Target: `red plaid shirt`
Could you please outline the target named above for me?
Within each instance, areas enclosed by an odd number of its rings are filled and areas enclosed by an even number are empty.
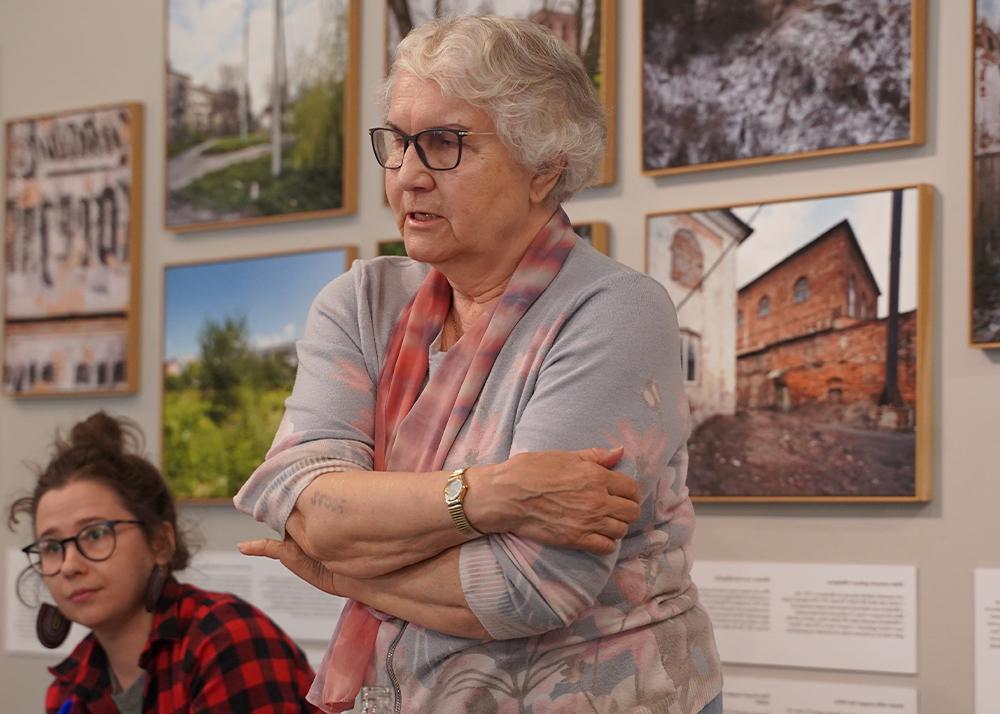
[[[146,673],[143,712],[246,712],[295,714],[318,711],[304,700],[314,675],[304,655],[291,639],[259,610],[231,594],[209,592],[170,580],[164,589],[153,622],[151,634],[139,662]],[[66,660],[49,670],[56,678],[47,691],[45,709],[54,714],[67,699],[73,698],[72,714],[117,714],[106,655],[91,633],[80,643]]]

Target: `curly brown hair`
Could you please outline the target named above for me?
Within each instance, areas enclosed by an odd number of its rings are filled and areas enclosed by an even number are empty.
[[[175,534],[175,548],[169,565],[172,571],[183,570],[189,563],[191,554],[185,538],[178,528],[175,502],[159,470],[142,455],[145,441],[142,431],[135,422],[123,417],[112,417],[102,410],[73,425],[66,440],[56,432],[51,459],[45,467],[37,469],[37,482],[32,493],[15,500],[9,510],[8,525],[13,531],[21,516],[28,516],[34,525],[38,504],[44,494],[79,480],[90,480],[106,486],[114,491],[125,508],[139,521],[148,541],[152,542],[162,536],[164,523],[170,524]]]

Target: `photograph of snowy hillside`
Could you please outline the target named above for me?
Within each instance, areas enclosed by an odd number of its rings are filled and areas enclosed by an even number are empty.
[[[736,4],[728,0],[643,0],[643,172],[654,175],[813,155],[917,144],[923,142],[923,56],[925,0],[748,0]]]
[[[1000,347],[1000,202],[996,199],[1000,184],[1000,79],[1000,0],[977,0],[974,38],[975,76],[973,139],[974,143],[972,280],[971,343],[979,347]]]

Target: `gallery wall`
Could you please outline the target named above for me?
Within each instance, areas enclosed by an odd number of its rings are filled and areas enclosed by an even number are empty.
[[[931,303],[932,437],[931,501],[924,504],[699,504],[695,557],[714,560],[915,565],[918,570],[918,674],[914,676],[727,666],[727,673],[820,682],[917,686],[922,713],[973,711],[973,568],[1000,567],[996,505],[1000,500],[1000,472],[994,452],[1000,420],[1000,350],[990,352],[968,347],[969,273],[971,3],[930,0],[928,9],[926,142],[922,146],[651,178],[641,174],[640,2],[623,0],[618,10],[616,180],[612,185],[583,192],[566,206],[573,221],[606,221],[610,226],[610,255],[628,266],[643,269],[645,214],[922,183],[933,186],[932,299]],[[26,464],[43,460],[51,434],[101,407],[136,419],[146,432],[149,454],[159,455],[164,264],[353,245],[363,259],[375,256],[376,242],[394,236],[393,218],[382,200],[381,171],[360,139],[358,209],[352,216],[174,235],[163,228],[164,23],[162,2],[125,0],[78,3],[45,0],[0,3],[0,120],[126,101],[142,102],[145,109],[140,384],[136,395],[108,398],[0,399],[0,499],[5,505],[32,481]],[[380,3],[365,3],[361,19],[360,128],[379,124],[375,99],[382,74],[385,22]],[[37,711],[54,659],[0,654],[0,685],[6,711]],[[185,505],[181,514],[206,548],[225,549],[264,530],[225,506]],[[22,545],[28,534],[1,531],[0,546]],[[0,609],[8,606],[14,594],[0,591]],[[628,360],[628,345],[622,345],[623,365]]]

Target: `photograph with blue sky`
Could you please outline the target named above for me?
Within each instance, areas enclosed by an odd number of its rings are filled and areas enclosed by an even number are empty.
[[[285,255],[211,263],[167,267],[165,274],[165,361],[183,364],[199,358],[198,334],[207,319],[219,323],[226,318],[247,317],[250,347],[263,349],[301,338],[310,303],[325,285],[346,270],[347,251],[342,248]]]
[[[888,312],[888,286],[892,191],[885,191],[819,199],[792,201],[739,207],[732,210],[742,221],[749,222],[754,231],[738,248],[737,288],[741,288],[842,221],[849,221],[881,292],[878,302],[877,317],[884,317]],[[908,189],[904,191],[901,233],[901,259],[899,308],[902,313],[917,307],[917,198],[915,189]]]
[[[269,102],[273,68],[275,0],[169,0],[169,59],[172,69],[189,75],[194,84],[218,90],[227,79],[224,75],[228,68],[242,69],[244,62],[244,21],[248,40],[247,54],[249,61],[246,71],[249,87],[251,113],[259,114]],[[345,0],[283,0],[285,56],[288,64],[291,91],[304,79],[310,57],[327,52],[329,26],[344,12]]]

